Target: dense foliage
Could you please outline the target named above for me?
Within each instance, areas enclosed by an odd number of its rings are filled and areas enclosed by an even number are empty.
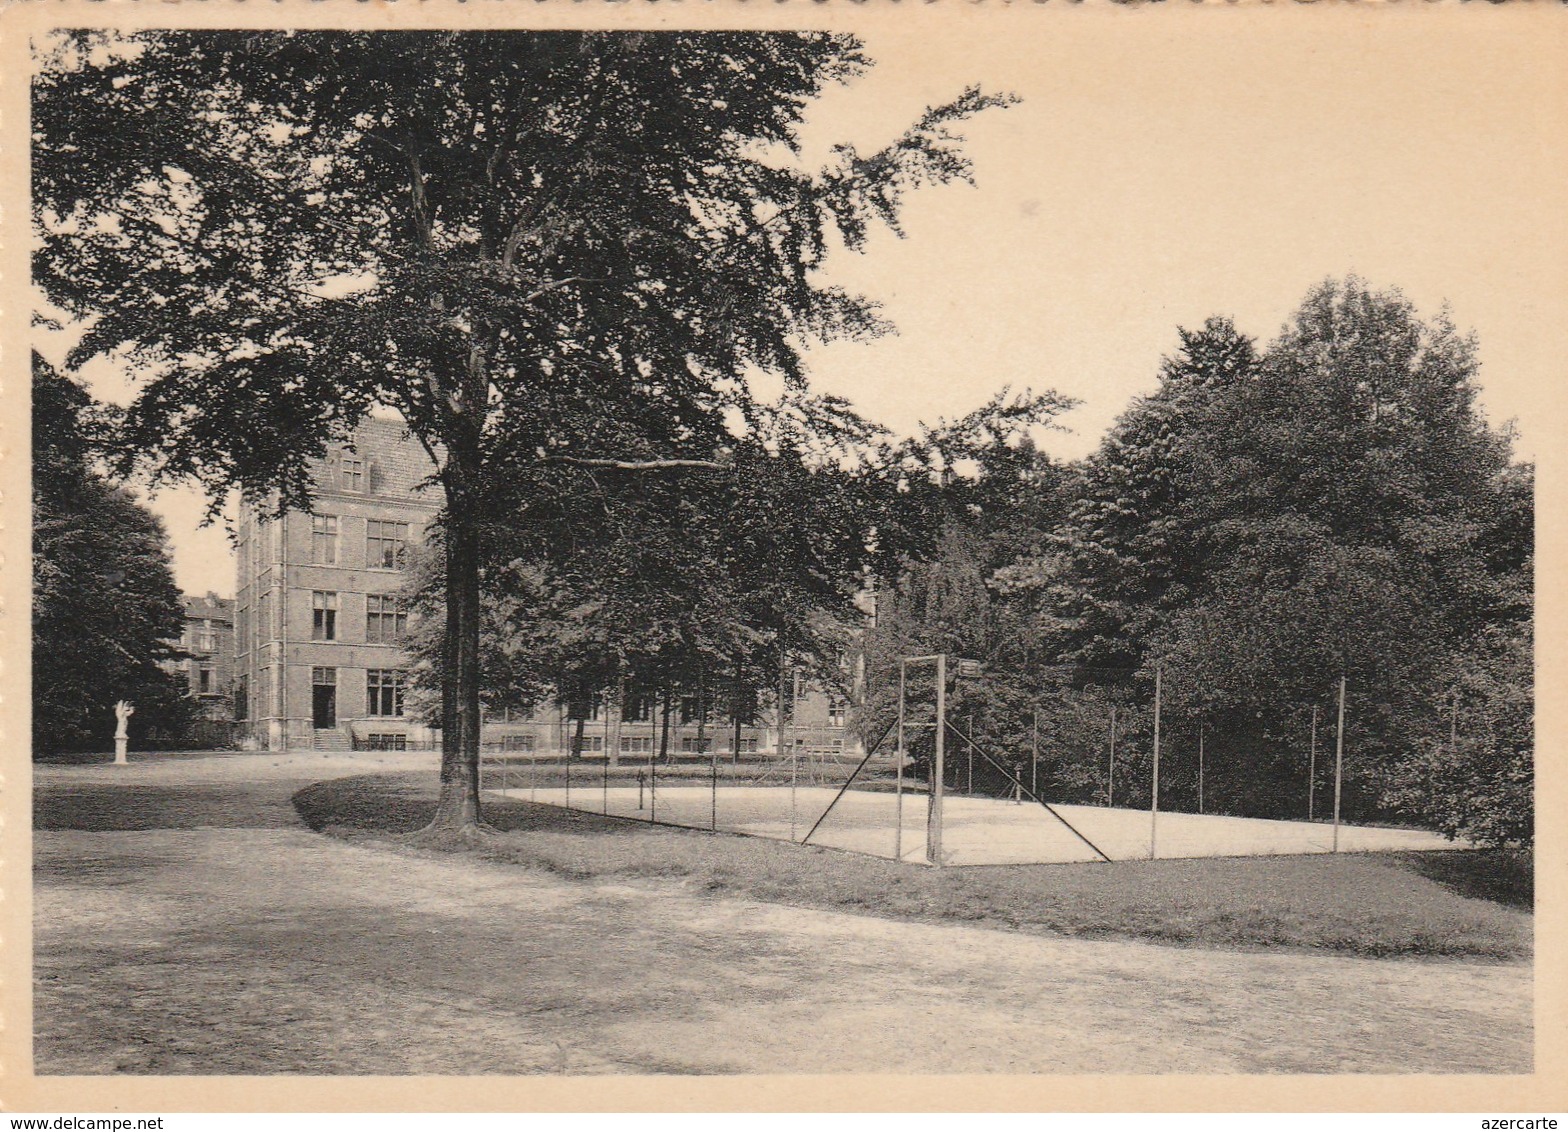
[[[435,460],[444,497],[443,801],[436,826],[463,830],[478,821],[480,580],[487,526],[557,502],[562,469],[675,474],[723,465],[721,450],[758,417],[745,380],[754,366],[801,385],[800,349],[808,339],[878,334],[883,328],[870,301],[822,284],[818,271],[830,245],[862,250],[872,225],[894,225],[908,190],[970,176],[953,124],[1003,100],[972,89],[925,114],[883,150],[868,155],[840,145],[827,169],[804,169],[795,150],[804,108],[827,87],[849,80],[870,63],[852,37],[812,33],[160,32],[122,38],[91,32],[65,34],[33,89],[36,278],[53,304],[92,322],[75,356],[118,350],[153,375],[127,415],[128,450],[153,456],[163,474],[199,478],[217,495],[236,484],[258,495],[277,487],[299,502],[308,489],[308,461],[377,403],[398,411]]]
[[[1262,351],[1222,318],[1181,334],[1181,349],[1161,367],[1159,389],[1127,410],[1096,451],[1048,494],[1066,518],[1044,526],[972,513],[931,561],[908,564],[896,588],[903,651],[950,649],[996,661],[985,684],[966,693],[993,749],[1018,751],[1039,743],[1057,796],[1105,799],[1112,708],[1119,714],[1118,800],[1147,803],[1153,676],[1162,677],[1162,805],[1197,808],[1201,734],[1204,808],[1260,816],[1306,816],[1309,763],[1316,735],[1315,814],[1329,808],[1338,679],[1347,681],[1344,812],[1352,817],[1414,820],[1489,841],[1528,840],[1532,826],[1532,469],[1512,462],[1508,435],[1489,426],[1475,405],[1475,346],[1443,316],[1424,323],[1398,292],[1378,293],[1353,279],[1315,288],[1278,339]],[[998,568],[984,548],[1019,537],[1022,527],[1045,548]]]
[[[94,459],[103,438],[103,422],[86,391],[34,353],[32,365],[33,601],[32,627],[33,747],[35,755],[75,749],[110,749],[116,724],[112,705],[122,697],[135,703],[129,731],[137,742],[151,730],[178,734],[189,716],[183,681],[161,670],[159,662],[178,655],[172,643],[183,627],[183,611],[170,566],[168,542],[160,522],[126,490],[110,482],[94,469]]]

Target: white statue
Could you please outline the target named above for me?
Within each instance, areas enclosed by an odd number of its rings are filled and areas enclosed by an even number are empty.
[[[114,708],[117,724],[115,736],[115,764],[127,764],[128,735],[127,728],[128,719],[136,712],[133,706],[129,701],[121,700],[115,703]]]

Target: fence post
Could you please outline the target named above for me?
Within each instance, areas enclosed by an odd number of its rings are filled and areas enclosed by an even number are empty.
[[[1339,683],[1338,722],[1336,737],[1334,803],[1332,851],[1337,853],[1339,846],[1339,834],[1341,799],[1343,747],[1346,687],[1346,676],[1342,673]]]
[[[1157,665],[1156,670],[1154,717],[1150,842],[1149,859],[1154,860],[1157,854],[1157,827],[1159,792],[1159,771],[1161,728],[1161,704],[1162,666]]]

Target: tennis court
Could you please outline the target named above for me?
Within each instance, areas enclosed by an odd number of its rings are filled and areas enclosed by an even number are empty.
[[[586,783],[578,788],[544,787],[490,791],[504,796],[629,819],[783,840],[809,840],[810,844],[920,863],[925,862],[927,798],[923,793],[905,793],[901,803],[893,791],[847,791],[833,804],[838,791],[829,787],[664,785],[656,787]],[[1052,805],[1065,823],[1040,804],[955,795],[943,799],[943,862],[950,865],[1060,863],[1100,860],[1090,842],[1113,861],[1149,858],[1151,845],[1151,814],[1147,811],[1077,805]],[[1334,832],[1330,823],[1273,820],[1162,812],[1154,823],[1154,855],[1161,859],[1230,856],[1326,853],[1332,850]],[[1470,847],[1427,831],[1340,825],[1340,852],[1449,850]]]

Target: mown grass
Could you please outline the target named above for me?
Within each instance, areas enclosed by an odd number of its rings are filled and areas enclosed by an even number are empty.
[[[661,827],[513,800],[488,802],[486,819],[502,832],[471,851],[485,859],[586,881],[668,878],[700,891],[905,920],[953,922],[1069,936],[1139,939],[1176,945],[1316,949],[1370,956],[1424,956],[1516,961],[1532,955],[1531,864],[1525,855],[1487,852],[1389,853],[931,869],[875,858],[755,838]],[[345,778],[313,785],[295,796],[295,806],[310,827],[345,839],[408,842],[433,814],[435,785],[426,774]]]

